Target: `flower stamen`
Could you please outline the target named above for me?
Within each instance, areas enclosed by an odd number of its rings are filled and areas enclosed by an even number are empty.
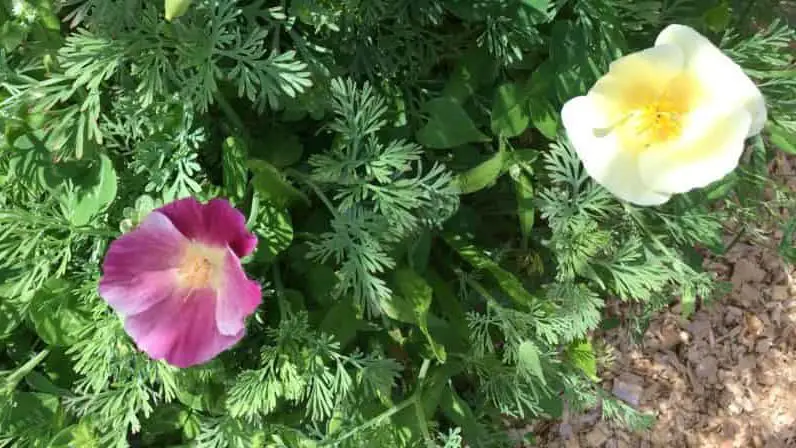
[[[182,286],[192,289],[198,289],[211,287],[217,272],[215,268],[218,264],[215,259],[219,257],[213,250],[197,244],[192,244],[187,249],[179,268],[179,276]]]

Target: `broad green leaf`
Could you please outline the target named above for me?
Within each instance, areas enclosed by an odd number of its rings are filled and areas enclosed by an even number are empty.
[[[165,14],[165,20],[170,21],[183,15],[187,12],[193,0],[165,0],[164,4]]]
[[[164,435],[173,433],[179,431],[182,427],[182,412],[185,408],[176,403],[171,403],[157,406],[152,413],[142,424],[141,436],[143,444],[150,446],[157,444],[158,440]]]
[[[409,268],[399,268],[394,273],[395,292],[392,297],[383,299],[380,303],[385,314],[393,319],[417,325],[426,338],[436,358],[441,362],[445,362],[446,356],[445,348],[433,339],[428,329],[428,313],[432,300],[433,290],[425,279]]]
[[[255,193],[252,205],[252,212],[256,218],[254,220],[253,231],[258,238],[258,242],[255,255],[256,259],[265,263],[269,263],[274,260],[276,256],[288,248],[293,240],[293,229],[290,215],[286,209],[282,207],[278,207],[267,200],[259,200],[259,193]]]
[[[91,428],[91,426],[85,423],[80,423],[66,427],[57,433],[47,446],[47,448],[101,448],[100,442]]]
[[[428,121],[416,134],[417,141],[428,148],[443,149],[451,148],[472,142],[481,141],[488,141],[489,137],[480,132],[463,107],[451,98],[442,97],[430,100],[425,105],[424,110],[428,117]]]
[[[733,172],[723,178],[705,187],[704,192],[706,198],[710,201],[716,201],[726,197],[732,193],[738,182],[738,176],[736,172]]]
[[[696,307],[696,299],[697,299],[695,291],[688,284],[682,287],[680,299],[681,307],[681,313],[682,317],[687,318],[691,316],[694,312]]]
[[[304,277],[306,280],[304,284],[305,291],[312,300],[326,306],[330,305],[336,301],[333,295],[334,290],[338,284],[339,280],[334,269],[327,265],[321,264],[311,263]]]
[[[517,136],[523,133],[528,126],[530,119],[525,92],[520,87],[513,83],[502,84],[496,91],[492,105],[491,128],[494,134],[509,138]]]
[[[112,162],[106,155],[101,154],[100,183],[96,192],[96,198],[100,211],[105,209],[115,200],[118,189],[118,180],[116,172]]]
[[[501,174],[506,160],[507,160],[506,151],[501,150],[485,161],[465,172],[458,175],[455,180],[461,194],[470,194],[481,190],[493,184]]]
[[[261,158],[268,161],[277,168],[284,168],[296,164],[302,157],[304,150],[303,146],[297,135],[281,127],[274,127],[265,132],[261,142],[252,149],[252,155],[257,158]]]
[[[529,306],[540,301],[526,290],[521,281],[511,273],[503,269],[480,249],[467,241],[459,235],[455,235],[447,233],[443,237],[451,247],[470,264],[477,269],[488,271],[495,279],[500,287],[517,303],[523,306]]]
[[[785,226],[783,230],[783,236],[778,247],[778,253],[790,263],[796,263],[796,217],[792,217]]]
[[[472,409],[456,392],[452,387],[448,387],[441,395],[439,404],[444,415],[457,426],[461,428],[465,439],[471,446],[481,446],[487,435],[483,427],[478,421],[475,414]]]
[[[539,96],[531,99],[529,104],[531,120],[534,126],[547,138],[551,140],[555,140],[558,129],[558,113],[549,101],[543,97]]]
[[[28,33],[27,29],[16,21],[6,21],[0,28],[0,43],[9,53],[14,51],[25,39]]]
[[[246,163],[248,155],[245,143],[241,139],[231,136],[226,138],[222,146],[223,182],[226,193],[238,199],[242,199],[245,195],[248,181]]]
[[[0,287],[0,341],[10,336],[16,327],[20,324],[23,319],[23,317],[17,307],[3,296]]]
[[[29,428],[40,428],[42,431],[36,431],[37,436],[40,432],[42,437],[47,437],[40,443],[45,444],[54,436],[53,432],[60,429],[61,419],[60,406],[58,397],[49,394],[29,392],[15,392],[13,398],[15,405],[11,407],[10,414],[4,423],[6,426],[5,430],[11,433],[30,433]],[[3,403],[3,407],[8,406],[7,402]]]
[[[306,195],[294,187],[290,183],[277,168],[265,161],[256,159],[250,159],[247,166],[253,171],[254,175],[252,182],[255,190],[264,197],[279,206],[286,206],[297,201],[302,201],[309,205],[310,202]]]
[[[520,370],[526,374],[534,376],[544,384],[546,384],[545,378],[541,364],[539,348],[532,342],[525,339],[520,345],[518,349],[518,356],[517,365]]]
[[[456,180],[463,194],[477,191],[492,186],[501,175],[506,171],[505,168],[511,157],[510,153],[501,149],[487,160],[482,162],[478,165],[464,173],[458,175]]]
[[[773,122],[769,122],[766,127],[769,132],[769,138],[771,143],[783,151],[787,153],[796,155],[796,135],[789,133],[787,129]]]
[[[726,1],[722,1],[705,12],[704,17],[704,21],[711,31],[718,33],[722,32],[727,28],[730,23],[731,17],[730,5]]]
[[[197,438],[201,432],[201,413],[183,409],[180,412],[180,420],[183,437],[187,440],[193,440]]]
[[[551,0],[521,0],[522,4],[535,10],[541,13],[547,14],[547,13],[550,8]]]
[[[428,269],[425,274],[425,277],[432,288],[436,304],[441,311],[442,315],[446,317],[450,324],[456,331],[459,337],[463,339],[468,339],[469,334],[466,317],[461,301],[452,288],[434,269]]]
[[[450,98],[462,104],[480,88],[492,82],[498,74],[498,66],[497,62],[489,53],[485,48],[474,45],[458,60],[459,61],[441,95]]]
[[[441,399],[443,394],[449,386],[449,382],[452,377],[459,374],[464,369],[464,365],[460,361],[453,360],[439,366],[432,367],[423,382],[422,387],[421,400],[426,416],[433,416],[440,404]]]
[[[70,187],[64,190],[60,199],[65,215],[74,226],[83,226],[89,223],[91,219],[110,205],[116,197],[117,191],[117,176],[111,160],[105,155],[101,153],[96,176],[96,183],[87,187],[76,183],[85,180],[72,177],[73,182]]]
[[[357,317],[357,311],[353,304],[351,297],[345,296],[337,300],[329,309],[324,311],[324,317],[319,326],[319,328],[322,332],[333,335],[340,344],[341,347],[344,347],[353,340],[359,330],[367,328],[367,324]]]
[[[423,427],[427,427],[427,422],[418,420],[414,404],[394,414],[390,419],[390,424],[385,426],[394,433],[398,443],[392,446],[412,447],[419,446],[423,446]]]
[[[596,357],[591,342],[588,340],[576,340],[569,344],[565,353],[570,362],[584,373],[589,378],[594,381],[599,381],[599,377],[597,375],[597,368]]]
[[[526,173],[517,166],[518,170],[517,174],[513,177],[514,181],[515,195],[517,202],[517,210],[523,247],[527,249],[529,240],[535,221],[534,192],[532,182]]]
[[[544,389],[540,391],[539,403],[538,401],[539,406],[550,418],[555,419],[561,418],[563,414],[564,406],[563,400],[561,396],[554,393],[550,393]]]
[[[48,377],[36,371],[32,371],[25,376],[25,381],[31,389],[35,391],[57,396],[72,396],[73,394],[71,391],[58,386],[51,381]]]
[[[81,330],[90,324],[91,320],[87,311],[81,308],[81,304],[72,292],[73,285],[61,279],[51,279],[32,298],[28,314],[38,335],[48,344],[56,346],[69,346],[77,342]]]
[[[422,231],[416,236],[412,236],[412,240],[409,245],[407,258],[410,266],[414,271],[419,272],[425,271],[428,265],[430,255],[432,239],[432,233],[427,229]]]

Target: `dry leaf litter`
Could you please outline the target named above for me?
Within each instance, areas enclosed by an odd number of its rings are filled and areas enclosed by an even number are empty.
[[[718,279],[730,281],[732,292],[699,310],[689,319],[682,319],[679,307],[675,306],[654,318],[640,342],[632,342],[627,330],[621,327],[597,336],[614,352],[615,360],[602,375],[603,387],[635,408],[655,415],[656,423],[649,431],[634,433],[602,420],[599,408],[582,415],[565,415],[562,420],[546,427],[528,427],[538,435],[536,446],[555,448],[649,448],[657,447],[720,448],[773,448],[796,447],[796,269],[783,263],[774,250],[782,236],[781,231],[771,231],[770,245],[759,245],[743,239],[722,257],[706,260],[706,267],[716,273]],[[780,156],[772,163],[772,172],[786,183],[792,191],[796,191],[796,158]],[[783,223],[789,212],[782,210]],[[621,316],[620,305],[613,305]]]

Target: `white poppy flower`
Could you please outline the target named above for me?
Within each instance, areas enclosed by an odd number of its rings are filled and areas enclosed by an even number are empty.
[[[745,139],[760,132],[768,118],[762,94],[740,67],[703,36],[691,28],[681,25],[670,25],[659,34],[654,47],[622,57],[611,64],[609,72],[597,81],[588,94],[569,100],[562,109],[562,120],[569,139],[591,177],[619,198],[638,205],[650,206],[665,203],[672,195],[703,187],[729,174],[737,165],[743,150]]]

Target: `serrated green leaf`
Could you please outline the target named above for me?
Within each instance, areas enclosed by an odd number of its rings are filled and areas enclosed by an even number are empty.
[[[509,138],[522,134],[528,126],[530,118],[527,102],[527,98],[524,91],[520,87],[513,83],[500,85],[496,91],[492,104],[491,129],[494,134]]]
[[[248,172],[246,167],[246,163],[248,156],[248,152],[245,144],[241,139],[231,136],[226,138],[222,146],[223,185],[226,191],[229,195],[238,199],[242,199],[245,195],[248,181],[247,176]]]
[[[456,184],[461,194],[470,194],[481,190],[493,184],[501,174],[507,157],[505,151],[499,151],[490,158],[469,170],[458,175],[455,179]]]
[[[537,378],[544,384],[546,384],[546,380],[543,371],[540,358],[540,352],[537,346],[532,341],[525,340],[520,345],[518,349],[518,356],[517,365],[520,370]]]
[[[69,283],[60,279],[54,279],[47,282],[32,298],[28,314],[38,335],[48,344],[56,346],[69,346],[77,342],[82,329],[89,325],[91,321],[87,312],[83,309],[81,304],[72,293],[74,287]]]
[[[451,148],[472,142],[483,141],[488,141],[489,137],[481,133],[461,105],[452,99],[443,97],[430,100],[424,105],[424,110],[428,117],[428,121],[416,134],[416,138],[419,143],[429,148],[438,149],[444,149]]]
[[[588,340],[576,340],[569,344],[565,352],[567,357],[574,366],[582,371],[589,378],[594,381],[598,381],[600,380],[597,374],[597,366],[596,357],[591,342]]]

